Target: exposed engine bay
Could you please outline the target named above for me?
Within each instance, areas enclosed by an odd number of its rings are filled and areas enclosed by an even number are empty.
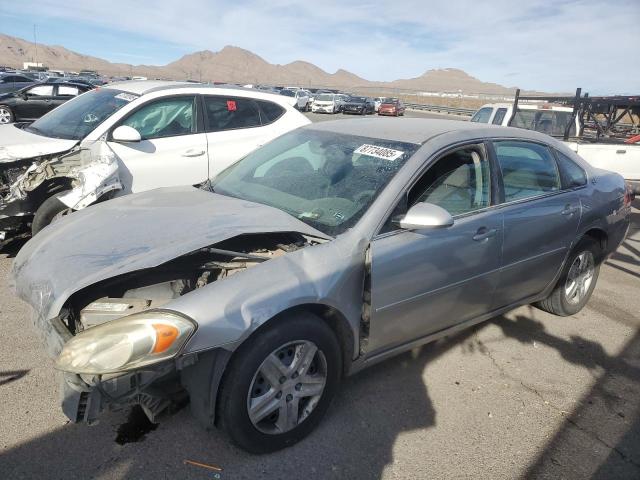
[[[65,322],[71,333],[76,333],[112,320],[128,315],[155,308],[161,308],[172,300],[211,283],[222,280],[237,273],[279,256],[319,242],[319,240],[296,233],[247,234],[234,237],[209,247],[203,248],[154,268],[136,272],[102,282],[78,293],[71,297],[67,306]]]
[[[115,155],[104,141],[99,141],[87,148],[74,148],[69,151],[23,159],[3,158],[0,151],[0,232],[5,232],[0,242],[28,231],[30,219],[44,200],[59,192],[66,192],[58,199],[70,208],[76,210],[84,208],[109,193],[122,188],[118,173],[118,163]]]
[[[78,292],[69,299],[61,315],[61,319],[72,335],[112,320],[151,309],[159,308],[176,298],[269,260],[324,241],[294,232],[259,234],[244,234],[198,250],[156,267],[113,278]],[[75,422],[95,423],[100,411],[107,409],[115,410],[132,405],[140,405],[150,420],[155,422],[158,415],[172,406],[184,404],[188,395],[177,374],[176,364],[167,362],[136,372],[111,375],[79,375],[65,374],[63,411]],[[162,384],[162,389],[149,389],[151,384]],[[178,369],[192,365],[193,360],[184,362]]]

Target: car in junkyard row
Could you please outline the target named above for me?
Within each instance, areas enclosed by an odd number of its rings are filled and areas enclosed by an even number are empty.
[[[95,422],[102,411],[140,404],[153,422],[170,404],[189,398],[192,415],[205,427],[221,426],[235,443],[253,453],[272,451],[291,445],[311,432],[326,412],[342,378],[395,354],[453,333],[523,304],[531,304],[562,317],[582,310],[596,286],[600,264],[617,249],[629,227],[630,199],[621,176],[591,167],[559,141],[538,132],[445,120],[371,118],[318,123],[294,130],[257,149],[201,187],[171,187],[125,196],[67,215],[47,227],[22,247],[13,264],[12,279],[17,294],[32,306],[35,324],[64,379],[62,408],[72,422]]]
[[[0,73],[0,93],[8,93],[16,91],[28,86],[37,82],[34,78],[28,76],[20,73],[10,72]]]
[[[350,96],[344,104],[342,108],[342,112],[346,114],[361,114],[359,115],[373,114],[375,110],[375,104],[373,99],[369,97],[357,96]]]
[[[405,107],[403,103],[400,99],[396,98],[385,98],[381,103],[378,109],[378,115],[383,116],[400,116],[404,115]]]
[[[115,197],[160,187],[201,184],[254,149],[280,135],[310,122],[281,96],[252,90],[227,88],[166,81],[127,81],[96,88],[67,102],[30,124],[18,123],[0,126],[0,246],[10,241],[35,234],[57,217]]]
[[[78,95],[94,88],[78,82],[47,82],[33,85],[22,89],[16,92],[0,94],[0,124],[5,124],[14,122],[28,122],[39,118],[50,111]]]

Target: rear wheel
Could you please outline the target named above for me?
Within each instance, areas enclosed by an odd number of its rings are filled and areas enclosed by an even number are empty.
[[[300,312],[274,321],[274,325],[255,335],[236,351],[226,372],[220,388],[218,410],[221,426],[238,446],[252,453],[265,453],[281,449],[299,441],[312,431],[324,415],[337,388],[342,366],[341,351],[334,333],[321,319],[309,313]]]
[[[8,124],[13,122],[14,120],[14,115],[10,107],[9,107],[5,105],[0,105],[0,124]]]
[[[535,305],[541,309],[559,316],[569,316],[578,313],[587,303],[595,287],[599,273],[599,261],[601,257],[601,250],[598,244],[590,238],[584,238],[575,247],[568,260],[557,284],[549,296]]]
[[[35,212],[32,224],[32,235],[36,235],[40,231],[52,222],[55,218],[71,211],[69,207],[59,200],[59,197],[69,193],[67,190],[56,194],[46,199]]]

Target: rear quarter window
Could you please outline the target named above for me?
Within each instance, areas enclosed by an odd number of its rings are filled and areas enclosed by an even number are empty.
[[[268,101],[264,101],[260,100],[256,102],[260,108],[261,114],[261,123],[265,125],[273,122],[280,118],[285,112],[285,109],[281,106],[275,103]]]
[[[562,179],[563,188],[575,188],[586,185],[587,181],[587,176],[585,171],[576,163],[570,158],[556,150],[555,152],[558,160],[558,165]]]

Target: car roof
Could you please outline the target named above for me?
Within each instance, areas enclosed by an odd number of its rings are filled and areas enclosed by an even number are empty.
[[[468,121],[441,119],[407,118],[356,118],[358,119],[339,120],[314,123],[303,128],[329,132],[382,139],[417,144],[421,144],[438,135],[454,131],[460,132],[478,130],[485,130],[489,127],[485,124],[473,123]],[[511,128],[493,126],[503,131]]]
[[[518,108],[524,110],[540,110],[563,111],[573,111],[572,107],[568,107],[554,104],[544,103],[518,103]],[[496,108],[508,108],[513,106],[513,103],[493,103],[484,105],[480,108],[487,108],[485,107]],[[540,107],[544,105],[544,108]]]
[[[283,96],[278,93],[271,92],[225,84],[218,85],[204,84],[189,82],[169,81],[147,80],[131,80],[111,83],[101,86],[101,88],[115,89],[139,95],[144,95],[158,92],[174,90],[187,90],[191,93],[197,93],[206,91],[223,95],[248,97],[273,101],[283,105],[287,105]]]
[[[198,84],[186,82],[169,81],[149,80],[130,80],[126,81],[113,82],[103,86],[102,88],[111,88],[120,90],[139,95],[143,95],[154,91],[175,88],[182,86],[194,86]]]

